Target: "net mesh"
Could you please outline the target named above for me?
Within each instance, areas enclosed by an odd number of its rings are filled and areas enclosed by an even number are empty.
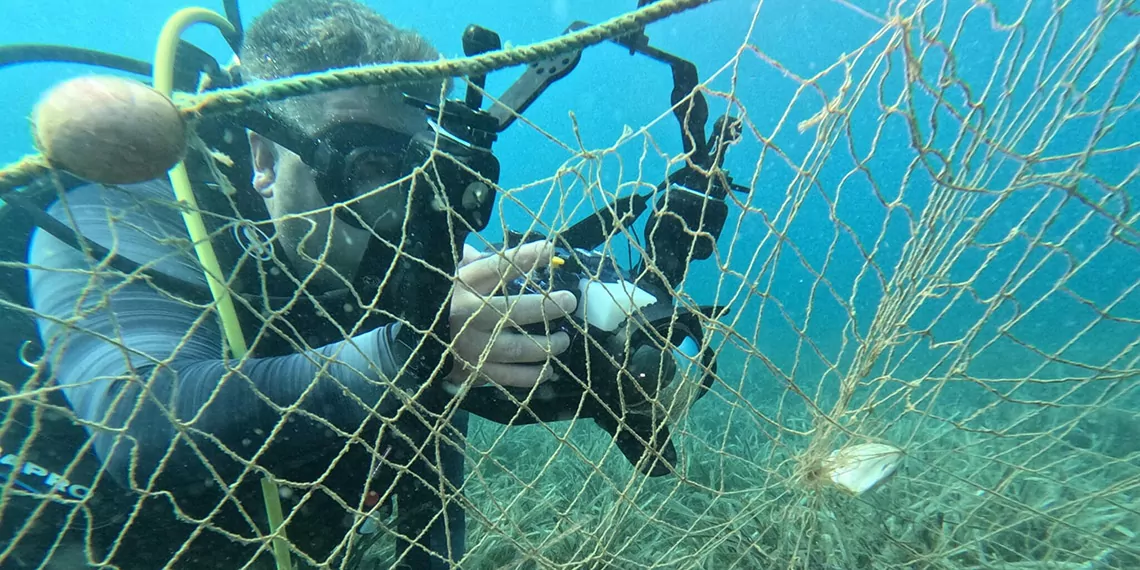
[[[873,10],[840,0],[836,5],[871,30],[858,47],[817,70],[780,60],[770,41],[750,32],[734,53],[724,53],[702,89],[714,113],[738,115],[744,126],[724,165],[752,192],[729,194],[730,216],[713,258],[696,262],[677,298],[682,306],[726,305],[728,315],[702,319],[719,364],[711,391],[688,410],[689,393],[665,402],[679,456],[674,473],[648,478],[631,466],[609,435],[585,418],[507,426],[472,416],[465,436],[429,418],[444,447],[460,442],[467,474],[459,489],[425,483],[467,512],[467,568],[1127,568],[1140,566],[1140,455],[1137,384],[1140,355],[1140,236],[1131,204],[1138,189],[1137,12],[1132,2],[904,2]],[[652,186],[686,160],[676,149],[676,123],[666,107],[660,117],[595,150],[524,118],[515,126],[559,146],[570,156],[554,174],[500,192],[500,222],[551,234],[606,202]],[[253,449],[232,452],[239,470],[218,470],[202,487],[231,493],[174,517],[193,529],[174,558],[181,560],[210,533],[261,548],[261,564],[271,548],[263,503],[237,500],[237,480],[256,485],[263,477],[276,483],[296,564],[344,566],[346,551],[364,550],[361,567],[388,567],[400,555],[390,539],[399,531],[390,514],[365,499],[322,506],[325,521],[373,525],[371,534],[348,533],[331,562],[310,557],[289,523],[329,491],[320,484],[333,468],[308,478],[260,469]],[[109,530],[119,551],[149,548],[146,515],[175,502],[153,481],[127,491],[121,516],[100,519],[87,499],[116,487],[107,476],[97,476],[87,489],[64,485],[44,494],[10,479],[3,485],[0,520],[21,522],[15,539],[1,546],[0,560],[36,567],[49,550],[58,569],[102,562],[94,537]],[[59,423],[115,432],[50,399],[59,389],[47,356],[27,381],[6,378],[4,430],[47,434]],[[846,493],[834,484],[836,451],[869,442],[895,446],[904,454],[896,475],[867,493]],[[93,292],[80,312],[105,310],[107,290],[146,280],[98,266],[83,277]],[[601,249],[624,261],[645,256],[638,226],[615,234]],[[5,462],[28,477],[74,478],[69,471],[49,471],[17,449],[4,448]],[[321,416],[296,403],[281,407],[276,437],[289,437],[289,418]],[[349,455],[348,434],[326,421],[335,464]],[[309,353],[315,367],[333,370],[342,353]],[[222,529],[218,520],[230,508],[246,530]],[[212,560],[213,567],[258,567],[249,558]],[[79,335],[90,334],[79,317],[55,322]],[[188,418],[179,424],[184,442],[203,435]],[[760,2],[747,12],[755,28],[771,8]],[[760,91],[779,95],[783,109],[756,102]],[[150,376],[136,361],[128,380],[143,385]],[[81,459],[59,456],[56,469],[77,469]],[[385,448],[370,447],[372,464],[386,463]],[[501,252],[491,239],[471,238],[482,249]],[[225,382],[240,382],[240,365],[231,364]],[[394,385],[387,387],[410,402],[415,394]],[[77,441],[85,453],[96,445],[84,435]],[[217,328],[206,315],[197,326]]]

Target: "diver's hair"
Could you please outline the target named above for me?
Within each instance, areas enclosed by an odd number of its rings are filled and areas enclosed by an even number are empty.
[[[245,34],[240,56],[242,77],[245,81],[274,79],[300,74],[379,63],[423,61],[438,59],[441,55],[425,38],[413,30],[399,28],[369,7],[354,0],[278,0],[272,7],[254,19]],[[289,99],[273,105],[275,111],[311,133],[312,128],[304,119],[310,116],[312,99],[302,97]],[[450,81],[426,81],[419,83],[400,85],[398,90],[434,102],[451,87]]]

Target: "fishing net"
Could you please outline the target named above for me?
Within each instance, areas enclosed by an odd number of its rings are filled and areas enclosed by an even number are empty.
[[[1092,2],[834,2],[770,24],[784,4],[709,6],[752,21],[737,50],[700,63],[710,111],[742,118],[742,132],[724,164],[750,192],[729,194],[729,219],[712,258],[696,262],[677,298],[682,306],[725,305],[729,313],[702,319],[719,362],[711,391],[685,411],[688,396],[668,402],[679,460],[669,475],[649,478],[630,465],[608,434],[584,418],[508,427],[472,416],[466,437],[435,428],[465,443],[466,478],[461,489],[440,490],[467,512],[467,568],[1049,568],[1083,569],[1140,567],[1140,393],[1140,237],[1135,210],[1140,169],[1137,7],[1129,1]],[[591,148],[588,123],[539,124],[524,118],[514,127],[565,156],[560,168],[501,190],[493,227],[556,232],[601,204],[653,186],[684,162],[669,105],[647,101],[660,116]],[[15,565],[19,541],[55,550],[57,568],[100,562],[84,545],[91,532],[82,489],[36,495],[9,481],[3,486],[3,518],[21,496],[67,508],[73,531],[30,521],[0,555]],[[71,423],[73,412],[52,402],[51,362],[38,361],[28,382],[4,378],[5,430]],[[834,485],[833,452],[873,442],[903,451],[895,476],[862,494]],[[801,43],[825,12],[861,33],[854,47],[812,65],[793,53],[818,49]],[[321,489],[258,470],[254,460],[242,474],[247,484],[265,477],[278,485],[286,524]],[[601,249],[627,262],[646,254],[639,225],[615,234]],[[328,520],[371,515],[385,538],[396,532],[389,519],[359,502],[328,513]],[[360,567],[388,567],[398,556],[388,539],[370,544]],[[250,541],[272,548],[260,503],[248,504]],[[163,499],[159,489],[135,489],[137,509],[114,521],[120,528],[136,524],[133,514]],[[4,449],[4,459],[29,472],[16,450]],[[475,237],[470,243],[494,252],[496,239]],[[216,567],[241,568],[248,560],[219,560]],[[208,531],[213,523],[208,516],[194,523]]]

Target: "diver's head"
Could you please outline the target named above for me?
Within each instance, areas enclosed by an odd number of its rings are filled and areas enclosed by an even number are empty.
[[[399,183],[405,176],[403,152],[412,136],[423,135],[427,128],[423,113],[401,104],[399,100],[359,88],[313,96],[318,102],[304,120],[307,127],[315,131],[314,137],[345,149],[352,173],[323,180],[325,174],[293,152],[261,135],[249,133],[254,187],[262,197],[288,252],[298,261],[313,260],[327,254],[327,264],[346,276],[351,274],[373,235],[391,239],[398,235],[404,222],[406,194]],[[335,186],[349,208],[335,216],[329,208],[330,202],[320,189],[321,184]]]
[[[362,87],[293,98],[271,104],[271,110],[302,133],[338,151],[345,160],[334,175],[264,136],[249,133],[254,188],[261,194],[287,250],[296,262],[312,267],[308,261],[327,255],[325,264],[347,277],[353,273],[373,233],[382,237],[397,235],[404,220],[405,195],[397,181],[405,176],[400,159],[411,138],[429,133],[424,111],[403,103],[403,93],[436,101],[449,85],[439,80],[390,88]],[[358,2],[341,0],[280,0],[255,20],[247,31],[240,58],[242,78],[247,81],[267,80],[331,69],[397,61],[437,60],[439,53],[418,33],[395,27],[382,16]],[[338,195],[336,202],[351,202],[352,210],[335,217],[329,210],[328,192]]]

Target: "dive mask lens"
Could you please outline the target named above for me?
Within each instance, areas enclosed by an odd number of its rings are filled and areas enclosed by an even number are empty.
[[[350,188],[353,196],[360,196],[377,189],[390,185],[401,177],[406,174],[403,158],[403,153],[397,155],[384,150],[380,150],[373,147],[355,149],[347,158],[343,180],[345,185]]]
[[[354,200],[350,206],[352,213],[344,212],[354,219],[357,215],[374,231],[392,237],[401,227],[407,211],[407,188],[398,182],[410,168],[406,168],[403,155],[395,155],[385,152],[376,152],[372,149],[359,149],[354,155],[350,155],[343,182],[349,189]]]
[[[342,204],[365,196],[351,209],[365,219],[386,213],[381,210],[403,201],[398,198],[394,188],[385,188],[406,174],[405,158],[411,139],[409,135],[369,123],[339,123],[316,136],[317,147],[309,164],[315,171],[318,189],[327,204]],[[337,209],[339,218],[355,227],[362,227],[356,215],[344,209]]]

